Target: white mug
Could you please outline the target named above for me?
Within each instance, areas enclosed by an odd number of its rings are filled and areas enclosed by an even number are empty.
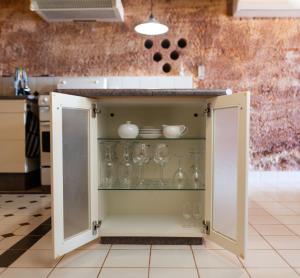
[[[167,138],[178,138],[183,135],[187,132],[187,127],[183,125],[162,125],[163,129],[163,135]]]

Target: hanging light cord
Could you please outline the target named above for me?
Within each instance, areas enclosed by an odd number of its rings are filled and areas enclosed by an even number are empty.
[[[154,18],[153,13],[153,0],[151,0],[150,3],[151,3],[150,10],[150,18]]]

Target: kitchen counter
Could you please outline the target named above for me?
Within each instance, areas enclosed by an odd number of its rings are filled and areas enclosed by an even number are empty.
[[[89,97],[96,97],[94,98],[105,96],[118,96],[116,97],[125,96],[183,96],[200,96],[211,97],[224,95],[231,94],[231,89],[206,90],[202,89],[60,89],[55,92],[75,95]]]
[[[25,96],[16,96],[12,95],[14,96],[0,96],[0,100],[20,100],[28,98]]]

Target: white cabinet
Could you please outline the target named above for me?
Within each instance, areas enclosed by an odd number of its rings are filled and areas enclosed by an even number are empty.
[[[165,239],[183,242],[193,242],[204,237],[214,241],[237,255],[244,257],[247,226],[247,172],[248,158],[249,92],[223,96],[208,95],[183,97],[131,97],[127,98],[109,97],[90,98],[56,93],[51,93],[51,137],[53,149],[52,156],[52,191],[53,201],[52,220],[55,257],[62,255],[98,237],[105,241],[136,239],[138,243],[142,240],[161,240]],[[168,182],[165,186],[157,186],[155,180],[158,176],[158,166],[152,161],[145,168],[145,186],[137,186],[133,183],[125,188],[119,184],[117,166],[113,175],[115,182],[109,187],[103,184],[105,161],[103,161],[103,144],[109,142],[113,145],[115,165],[121,160],[124,144],[135,144],[143,142],[153,148],[162,141],[168,145],[170,158],[165,170],[165,175]],[[161,124],[185,124],[189,131],[180,139],[143,139],[125,140],[117,137],[117,126],[129,119],[140,126],[157,126]],[[172,177],[177,167],[177,157],[173,154],[186,155],[182,166],[189,176],[192,161],[189,154],[195,151],[201,154],[199,164],[203,178],[203,186],[195,187],[188,182],[183,188],[175,186]],[[198,203],[201,208],[201,219],[197,218],[193,224],[186,225],[185,208],[186,203],[194,205]]]

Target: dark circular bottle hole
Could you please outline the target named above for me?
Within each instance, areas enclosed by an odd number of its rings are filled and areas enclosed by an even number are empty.
[[[156,52],[153,56],[153,60],[157,62],[161,61],[162,59],[162,54],[158,52]]]
[[[198,117],[198,113],[194,113],[194,117]]]
[[[161,43],[161,45],[164,49],[168,49],[169,48],[171,44],[169,40],[168,39],[164,39]]]
[[[110,117],[114,117],[115,116],[114,113],[110,113]]]
[[[175,50],[176,51],[172,51],[170,55],[170,58],[173,60],[177,60],[179,57],[179,53]]]
[[[151,49],[153,45],[153,41],[149,39],[147,39],[144,44],[145,48],[150,49]]]
[[[177,43],[180,48],[185,48],[187,46],[187,42],[186,39],[182,38],[178,40],[178,43]]]
[[[162,68],[165,73],[169,73],[171,70],[171,65],[168,63],[167,63],[163,65],[163,68]]]

